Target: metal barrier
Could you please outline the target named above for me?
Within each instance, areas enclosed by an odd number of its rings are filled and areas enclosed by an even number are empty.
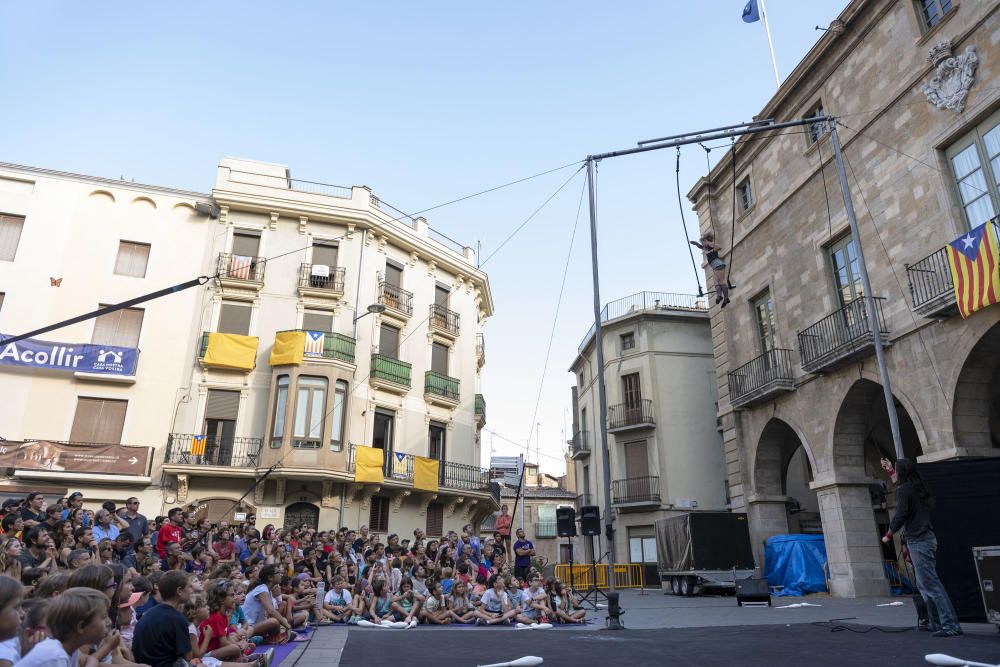
[[[572,579],[575,590],[580,590],[594,588],[607,590],[610,565],[603,563],[595,566],[588,564],[573,564],[572,569]],[[613,568],[614,585],[616,589],[643,589],[645,584],[642,564],[633,563],[615,564]],[[557,564],[555,568],[555,576],[566,584],[570,581],[570,564]]]

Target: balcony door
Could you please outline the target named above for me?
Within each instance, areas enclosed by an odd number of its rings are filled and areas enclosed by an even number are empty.
[[[428,437],[429,441],[428,446],[428,457],[444,463],[446,455],[446,426],[441,423],[432,421],[429,426]],[[443,473],[443,465],[441,469]]]
[[[394,359],[399,359],[399,351],[400,329],[384,323],[380,326],[379,353],[383,357]]]
[[[448,308],[449,302],[450,288],[439,285],[435,285],[435,292],[434,301],[435,305],[444,308]]]
[[[645,478],[649,475],[649,471],[647,453],[647,445],[646,441],[624,443],[625,457],[625,475],[627,479]]]
[[[642,414],[642,404],[640,382],[640,378],[638,373],[634,373],[622,376],[622,385],[625,423],[630,424],[636,424],[643,421]]]
[[[203,432],[206,436],[205,453],[203,459],[205,463],[227,466],[231,464],[234,451],[236,426],[240,399],[240,391],[209,389],[206,405]]]
[[[757,329],[757,335],[761,354],[766,354],[776,348],[775,339],[775,319],[773,302],[769,290],[767,290],[753,301],[753,306]]]
[[[831,264],[836,290],[841,306],[846,305],[863,295],[863,288],[860,275],[860,271],[856,246],[852,237],[848,236],[835,243],[830,249]]]
[[[383,468],[389,476],[391,475],[393,458],[394,426],[395,416],[393,412],[377,409],[374,416],[374,424],[372,440],[372,447],[383,450]]]
[[[431,370],[435,373],[448,377],[448,365],[449,347],[441,343],[435,342],[432,346]]]
[[[232,252],[233,256],[240,256],[254,259],[258,256],[260,243],[260,234],[248,231],[239,231],[234,233],[233,239]]]

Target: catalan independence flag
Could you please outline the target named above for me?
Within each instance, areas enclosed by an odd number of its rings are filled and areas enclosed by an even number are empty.
[[[204,456],[206,449],[206,435],[196,435],[192,437],[191,450],[191,454],[197,456]]]
[[[958,308],[963,318],[987,306],[1000,301],[1000,272],[998,272],[998,244],[996,232],[992,220],[974,229],[949,244],[947,249]]]

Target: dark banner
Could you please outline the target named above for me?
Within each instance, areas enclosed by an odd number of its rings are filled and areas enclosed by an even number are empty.
[[[110,444],[104,445],[70,444],[42,440],[19,443],[9,442],[0,442],[0,467],[27,470],[39,470],[145,476],[147,472],[152,447],[131,447]]]

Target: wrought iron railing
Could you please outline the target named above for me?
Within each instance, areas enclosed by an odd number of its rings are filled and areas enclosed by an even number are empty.
[[[317,267],[322,266],[305,263],[300,264],[299,287],[328,291],[332,293],[343,294],[345,281],[345,267],[328,266],[327,275],[323,275],[323,270]]]
[[[323,340],[321,345],[314,341],[308,336],[310,332],[306,330],[292,330],[296,331],[303,331],[307,334],[304,352],[304,357],[319,357],[344,361],[351,364],[355,364],[356,339],[346,335],[334,332],[311,332],[317,334],[323,333]]]
[[[464,248],[463,244],[432,228],[428,227],[428,237],[460,255],[464,255]]]
[[[231,437],[219,437],[211,435],[172,433],[168,437],[168,441],[165,453],[165,463],[253,468],[259,467],[263,440],[259,438]],[[203,438],[203,442],[195,438]]]
[[[235,280],[260,283],[264,281],[266,258],[262,257],[253,257],[237,255],[230,253],[219,253],[217,265],[217,272],[220,279]]]
[[[801,362],[804,369],[808,371],[824,363],[824,360],[846,356],[864,348],[872,343],[872,331],[864,297],[859,297],[798,333]],[[884,322],[883,308],[882,304],[885,299],[881,297],[874,297],[878,330],[881,335],[889,334]]]
[[[412,454],[399,453],[390,451],[386,453],[383,449],[383,461],[382,470],[384,478],[398,481],[413,482],[413,466],[414,458]],[[359,446],[351,442],[349,448],[348,471],[355,472],[356,464],[356,450]]]
[[[579,431],[575,433],[570,441],[570,455],[573,457],[589,454],[591,450],[589,431]]]
[[[268,187],[291,190],[348,199],[352,198],[352,188],[348,186],[342,186],[297,179],[270,174],[262,174],[230,169],[229,173],[231,182]]]
[[[488,469],[442,460],[439,465],[439,484],[444,487],[454,489],[480,491],[489,491],[499,503],[500,485],[490,483]],[[389,452],[383,455],[383,473],[386,478],[401,481],[412,482],[414,456],[409,454]],[[349,448],[348,471],[353,473],[356,468],[356,451],[359,446],[351,442]]]
[[[490,489],[489,470],[474,466],[447,461],[443,461],[440,466],[441,472],[440,484],[445,487],[454,489],[481,490]]]
[[[452,377],[431,371],[425,372],[425,385],[424,389],[425,393],[440,396],[455,401],[460,401],[460,380]]]
[[[780,381],[792,381],[794,377],[792,371],[791,350],[776,348],[767,351],[729,374],[728,379],[730,402],[735,404],[742,398],[763,390],[773,383]]]
[[[553,538],[557,536],[557,522],[554,520],[538,520],[535,525],[535,538]]]
[[[384,380],[408,387],[411,387],[411,373],[412,365],[403,361],[379,354],[373,354],[371,358],[371,369],[370,376],[371,378]]]
[[[608,303],[601,312],[600,317],[601,322],[609,321],[633,312],[639,312],[645,310],[676,310],[708,312],[708,303],[706,298],[693,295],[659,292],[652,292],[644,291]],[[590,338],[594,333],[595,328],[592,324],[578,348],[578,352],[582,354],[583,350]]]
[[[460,328],[460,318],[459,313],[451,310],[444,306],[432,303],[429,307],[429,322],[431,328],[453,335],[458,335]]]
[[[643,502],[660,502],[660,496],[659,476],[643,476],[639,477],[613,480],[612,499],[614,504],[623,504]]]
[[[379,283],[379,303],[397,312],[407,316],[412,315],[413,309],[412,303],[413,297],[412,293],[388,282],[383,281]]]
[[[608,429],[617,429],[643,425],[655,425],[655,420],[653,416],[652,399],[641,399],[636,401],[609,406],[608,411]]]
[[[931,302],[944,296],[952,296],[954,292],[954,285],[947,252],[947,247],[938,250],[912,264],[905,264],[912,301],[914,309],[918,309]]]

